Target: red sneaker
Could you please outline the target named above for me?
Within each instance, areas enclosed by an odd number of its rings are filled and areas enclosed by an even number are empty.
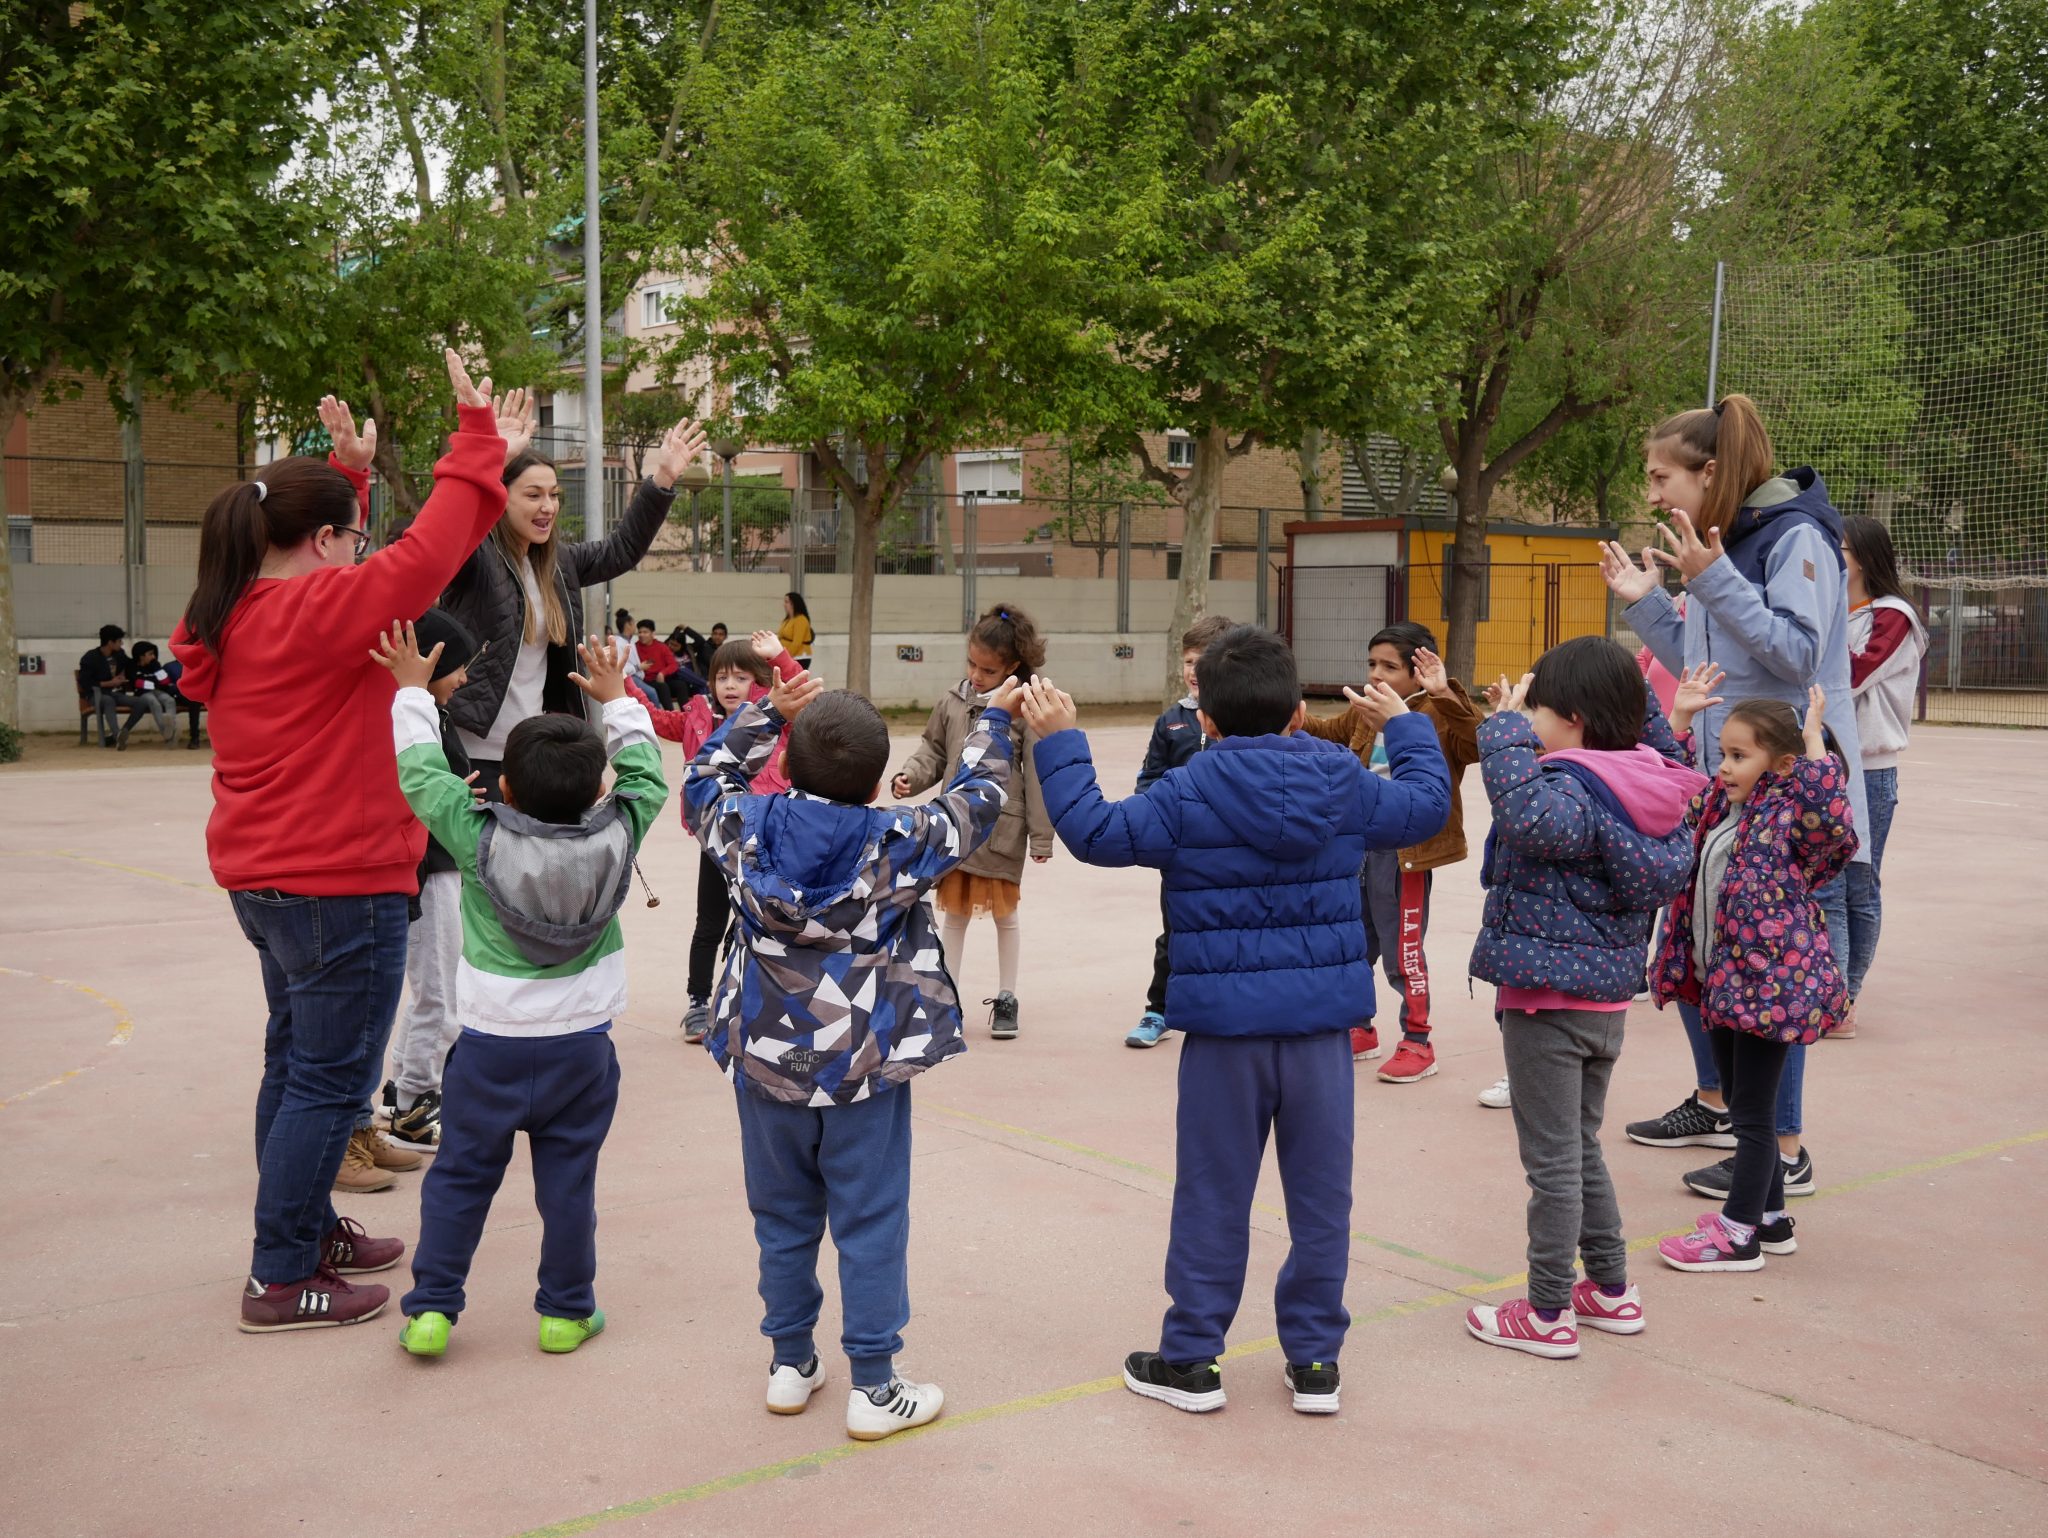
[[[393,1238],[371,1238],[355,1220],[341,1217],[326,1237],[323,1253],[323,1265],[339,1275],[362,1274],[385,1270],[396,1264],[405,1251],[404,1241]]]
[[[1378,1058],[1382,1051],[1375,1027],[1368,1026],[1363,1028],[1352,1028],[1350,1033],[1353,1061],[1366,1061]]]
[[[1378,1073],[1379,1080],[1390,1083],[1411,1083],[1435,1074],[1437,1070],[1433,1046],[1427,1043],[1416,1044],[1403,1040],[1391,1059]]]
[[[266,1333],[349,1325],[371,1318],[381,1312],[390,1297],[388,1288],[374,1284],[350,1285],[324,1265],[314,1276],[295,1283],[261,1286],[252,1276],[244,1287],[238,1328],[245,1333]]]

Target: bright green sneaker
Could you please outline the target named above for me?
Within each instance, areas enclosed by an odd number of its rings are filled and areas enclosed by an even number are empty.
[[[421,1357],[438,1357],[445,1354],[452,1322],[443,1312],[427,1311],[415,1316],[409,1317],[400,1332],[400,1345],[410,1354]]]
[[[539,1326],[539,1347],[544,1352],[557,1354],[571,1352],[604,1330],[606,1321],[602,1309],[595,1309],[589,1318],[577,1319],[542,1316]]]

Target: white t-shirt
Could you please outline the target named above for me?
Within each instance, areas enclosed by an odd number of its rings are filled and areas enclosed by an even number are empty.
[[[537,621],[543,610],[543,597],[529,559],[522,558],[514,563],[524,591],[529,628],[522,630],[521,641],[502,703],[488,733],[481,738],[465,730],[459,733],[465,752],[473,760],[502,761],[508,735],[520,721],[541,714],[546,672],[546,628]],[[537,631],[539,639],[528,639],[528,631]]]

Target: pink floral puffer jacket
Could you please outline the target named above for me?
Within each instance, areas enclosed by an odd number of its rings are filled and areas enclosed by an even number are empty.
[[[1742,818],[1714,915],[1715,946],[1702,984],[1696,973],[1693,924],[1696,884],[1690,884],[1669,908],[1650,983],[1659,1006],[1677,999],[1697,1004],[1707,1025],[1736,1029],[1786,1043],[1811,1044],[1841,1023],[1847,1006],[1846,989],[1815,892],[1844,869],[1857,849],[1846,766],[1832,754],[1826,759],[1800,758],[1788,774],[1765,773],[1738,814]],[[1695,869],[1704,835],[1732,813],[1726,793],[1716,781],[1693,804]]]

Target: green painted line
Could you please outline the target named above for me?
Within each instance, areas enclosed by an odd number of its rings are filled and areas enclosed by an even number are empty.
[[[1146,1165],[1075,1142],[944,1105],[921,1100],[921,1107],[1082,1156],[1109,1165],[1143,1175],[1171,1187],[1175,1176]],[[1357,1229],[1350,1232],[1352,1240],[1491,1285],[1501,1279],[1496,1276]],[[1256,1200],[1252,1208],[1262,1214],[1285,1219],[1284,1209]]]

